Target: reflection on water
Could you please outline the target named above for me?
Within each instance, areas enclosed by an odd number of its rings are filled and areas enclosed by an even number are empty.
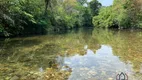
[[[38,36],[20,38],[16,38],[0,40],[0,80],[5,79],[9,80],[15,78],[25,80],[56,80],[54,79],[64,80],[68,79],[69,80],[110,80],[115,79],[116,75],[121,72],[125,72],[129,76],[129,80],[142,80],[142,32],[138,30],[128,31],[130,30],[124,30],[120,31],[103,29],[81,29],[77,30],[73,30],[63,34],[54,34],[50,35]]]
[[[100,80],[112,78],[115,79],[117,74],[120,72],[126,72],[132,79],[132,74],[133,74],[131,70],[132,70],[132,68],[131,64],[125,64],[125,63],[120,61],[118,57],[113,55],[112,50],[112,48],[110,46],[102,45],[101,48],[96,51],[96,52],[95,54],[92,50],[88,49],[87,50],[86,54],[84,56],[80,56],[79,54],[74,55],[76,56],[66,57],[62,57],[63,58],[64,62],[63,64],[68,66],[71,68],[72,68],[72,74],[69,78],[69,80],[89,80],[92,79],[90,80],[98,79],[96,80],[102,79]],[[59,60],[61,57],[58,58]]]

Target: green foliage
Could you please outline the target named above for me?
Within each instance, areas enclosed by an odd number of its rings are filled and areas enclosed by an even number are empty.
[[[33,15],[26,12],[23,12],[24,17],[33,23],[37,24],[35,23],[37,23],[35,20]]]
[[[101,3],[98,2],[98,0],[92,0],[89,4],[89,8],[90,6],[92,16],[98,15],[99,10],[101,7],[102,6]]]
[[[107,27],[115,25],[114,23],[115,19],[114,21],[115,17],[115,14],[111,14],[112,8],[113,7],[103,7],[105,8],[101,8],[98,16],[95,16],[93,19],[93,24],[97,27],[103,27],[107,28]]]
[[[86,7],[83,5],[88,3],[87,2],[86,0],[63,0],[65,1],[59,0],[60,1],[52,0],[17,0],[5,0],[0,2],[0,24],[1,22],[0,31],[1,32],[0,35],[3,36],[14,36],[19,35],[36,34],[40,34],[45,33],[49,31],[57,31],[69,29],[82,26],[83,25],[89,23],[87,22],[91,22],[91,18],[89,7],[87,7],[88,9],[86,10]],[[88,20],[87,18],[88,15]],[[86,21],[84,20],[87,19]]]
[[[78,0],[76,1],[82,5],[83,5],[88,2],[87,1],[87,0]]]
[[[54,30],[56,30],[56,31],[69,29],[82,26],[84,24],[83,22],[84,18],[83,16],[85,7],[81,4],[80,3],[79,1],[73,0],[66,0],[63,2],[58,3],[56,6],[55,5],[53,9],[52,7],[53,12],[52,13],[54,18],[54,22],[56,23]]]
[[[92,26],[92,17],[90,9],[87,7],[84,9],[83,19],[84,17],[83,22],[84,24],[82,25],[87,26]]]
[[[89,27],[93,26],[92,21],[93,16],[98,15],[99,10],[101,7],[101,3],[100,3],[96,0],[92,0],[91,2],[87,3],[87,7],[84,8],[83,13],[84,11],[83,16],[83,25],[85,26],[89,26]]]
[[[123,0],[125,1],[118,0],[114,0],[114,4],[112,6],[106,7],[102,7],[100,3],[96,0],[92,0],[92,1],[88,3],[87,0],[37,0],[2,0],[4,1],[0,1],[0,36],[15,36],[20,35],[37,34],[41,34],[46,33],[50,31],[59,31],[64,30],[81,27],[82,26],[92,26],[92,22],[96,27],[102,27],[109,28],[107,27],[127,28],[131,28],[136,27],[142,28],[142,11],[141,7],[142,5],[142,1],[140,0],[134,1],[136,0]]]
[[[1,1],[0,5],[1,7],[0,6],[1,11],[0,9],[1,14],[0,21],[3,28],[3,33],[0,35],[7,36],[11,36],[23,34],[23,32],[27,32],[30,33],[28,32],[33,30],[36,27],[32,25],[37,24],[37,16],[39,16],[43,13],[41,13],[42,9],[41,10],[38,8],[41,8],[42,4],[38,3],[41,1],[39,0],[19,0],[21,1],[13,0],[4,0],[6,1]],[[25,29],[28,27],[31,27],[27,29],[29,29],[29,30]]]
[[[0,32],[3,32],[3,28],[1,24],[0,27]]]
[[[99,15],[93,17],[93,22],[94,26],[99,27],[101,27],[110,28],[110,27],[122,29],[120,28],[137,28],[137,27],[141,28],[142,15],[141,11],[142,10],[138,8],[142,5],[142,1],[141,3],[134,0],[130,0],[132,1],[128,0],[124,1],[118,0],[114,0],[114,4],[112,6],[106,7],[102,7],[99,12]]]

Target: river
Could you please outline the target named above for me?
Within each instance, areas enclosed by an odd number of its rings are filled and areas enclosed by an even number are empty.
[[[122,72],[127,74],[129,78],[129,80],[142,80],[142,31],[140,30],[120,30],[98,29],[94,29],[90,28],[86,29],[80,28],[82,29],[71,30],[64,33],[50,34],[37,36],[27,37],[8,38],[4,39],[0,39],[0,80],[58,80],[111,80],[115,80],[117,75]]]

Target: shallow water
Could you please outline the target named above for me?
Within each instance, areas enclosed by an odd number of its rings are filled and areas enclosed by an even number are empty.
[[[43,80],[43,78],[36,78],[42,76],[46,76],[51,77],[51,75],[46,74],[46,75],[42,73],[47,73],[51,71],[47,68],[51,68],[56,70],[56,72],[52,71],[52,75],[53,74],[59,71],[66,71],[70,72],[70,75],[63,79],[74,80],[115,80],[117,75],[118,74],[122,72],[126,73],[128,75],[129,79],[130,80],[142,80],[142,31],[138,30],[123,30],[119,31],[115,30],[93,29],[92,28],[88,29],[84,28],[86,29],[81,29],[69,31],[65,33],[58,34],[54,34],[39,36],[28,37],[3,39],[0,40],[0,80],[2,79],[3,80],[7,79],[9,80],[16,77],[17,79],[28,80],[26,79],[35,80]],[[54,77],[58,78],[59,74],[56,74],[51,78],[45,80],[55,80],[53,77]]]

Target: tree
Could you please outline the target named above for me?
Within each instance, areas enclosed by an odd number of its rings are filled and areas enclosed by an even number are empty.
[[[107,7],[101,8],[98,16],[94,16],[93,19],[93,23],[95,27],[103,27],[107,28],[115,25],[115,21],[114,23],[115,19],[115,14],[110,12],[112,12],[112,6],[109,7]]]
[[[98,15],[99,10],[101,7],[102,6],[101,3],[100,3],[96,0],[92,0],[89,4],[89,8],[90,6],[92,16]]]
[[[91,27],[93,25],[92,22],[92,16],[89,8],[87,6],[84,10],[83,19],[83,25],[89,27],[87,26]]]
[[[78,0],[76,1],[82,5],[83,5],[88,2],[87,1],[87,0]]]
[[[51,8],[52,9],[55,5],[57,2],[57,0],[44,0],[45,2],[45,13],[43,14],[47,15],[48,8]]]
[[[141,22],[142,24],[141,20],[142,22],[142,12],[141,8],[142,2],[139,0],[135,1],[137,0],[114,0],[114,1],[113,5],[108,7],[104,7],[103,9],[100,9],[99,14],[98,16],[94,16],[93,21],[94,26],[103,27],[115,27],[120,29],[123,28],[135,28],[139,27],[139,29],[142,25]]]
[[[35,28],[35,26],[30,26],[38,23],[35,21],[39,18],[36,18],[41,15],[42,11],[41,7],[43,7],[42,5],[44,4],[40,3],[40,0],[19,0],[21,1],[13,0],[5,0],[0,2],[0,15],[1,15],[0,19],[1,25],[0,23],[1,27],[1,33],[0,35],[3,36],[12,36],[22,34],[24,32],[33,32],[33,31]]]

